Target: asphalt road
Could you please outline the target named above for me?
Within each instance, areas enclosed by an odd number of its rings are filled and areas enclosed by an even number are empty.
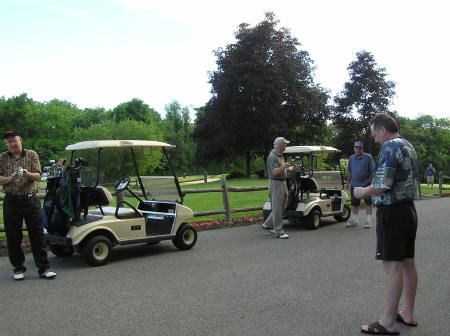
[[[287,224],[290,240],[275,239],[257,225],[200,232],[198,244],[191,251],[179,251],[168,241],[155,246],[129,246],[116,249],[112,260],[106,267],[87,267],[78,255],[65,259],[51,257],[52,268],[58,273],[58,278],[50,281],[38,279],[31,255],[26,256],[27,276],[23,282],[13,282],[7,258],[0,258],[0,336],[29,335],[61,336],[66,335],[198,335],[360,335],[360,325],[380,318],[384,299],[381,264],[374,260],[375,230],[358,228],[346,229],[344,223],[329,222],[316,232]],[[450,335],[450,260],[449,256],[450,226],[450,198],[417,201],[420,224],[416,246],[416,258],[420,279],[416,307],[417,328],[400,326],[401,335]]]

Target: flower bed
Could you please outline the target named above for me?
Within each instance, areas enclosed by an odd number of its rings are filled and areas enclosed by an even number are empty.
[[[199,231],[219,229],[238,226],[243,226],[255,224],[262,224],[264,220],[263,216],[258,216],[247,216],[232,218],[232,220],[229,224],[222,220],[198,221],[192,222],[193,226]]]

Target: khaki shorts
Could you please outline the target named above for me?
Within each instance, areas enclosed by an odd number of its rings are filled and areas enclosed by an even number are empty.
[[[430,176],[427,175],[426,178],[428,184],[434,184],[434,175]]]

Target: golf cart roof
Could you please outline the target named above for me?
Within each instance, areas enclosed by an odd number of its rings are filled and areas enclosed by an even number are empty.
[[[284,152],[286,154],[295,154],[299,153],[306,154],[313,154],[332,153],[341,152],[341,151],[335,148],[327,146],[287,146]]]
[[[144,147],[154,149],[163,149],[161,148],[169,149],[177,147],[163,142],[156,141],[140,140],[94,140],[92,141],[84,141],[69,145],[64,149],[69,150],[93,149],[104,148],[117,148],[134,147],[132,148],[140,147]]]

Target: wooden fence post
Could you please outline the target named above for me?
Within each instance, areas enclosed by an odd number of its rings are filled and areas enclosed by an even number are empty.
[[[439,197],[442,197],[443,189],[443,171],[439,171],[438,179],[439,187]]]
[[[230,224],[231,222],[230,206],[229,205],[228,192],[226,180],[226,178],[222,177],[221,180],[221,185],[223,190],[222,192],[224,207],[225,213],[224,220],[225,224]]]
[[[207,183],[207,172],[204,172],[204,183]]]

